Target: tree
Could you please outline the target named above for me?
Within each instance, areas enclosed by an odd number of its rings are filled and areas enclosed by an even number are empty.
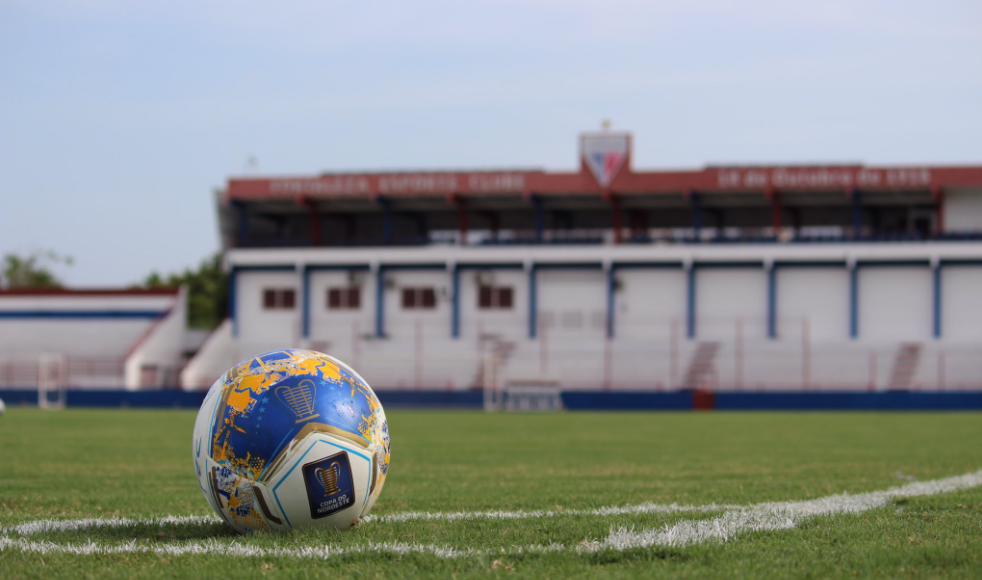
[[[188,322],[190,327],[212,329],[227,317],[228,309],[228,276],[223,269],[220,253],[202,261],[196,270],[186,269],[181,273],[173,273],[163,276],[153,271],[144,281],[142,286],[148,288],[170,287],[184,285],[188,290]]]
[[[0,269],[0,288],[9,289],[34,288],[58,288],[62,286],[61,281],[42,262],[47,261],[56,264],[72,265],[72,258],[49,251],[40,253],[35,253],[25,257],[14,254],[8,254],[4,255]]]

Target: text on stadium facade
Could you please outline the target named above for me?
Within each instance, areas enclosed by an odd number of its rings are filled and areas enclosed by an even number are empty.
[[[352,174],[324,176],[312,178],[285,178],[269,180],[269,194],[275,196],[358,196],[375,193],[383,195],[428,194],[445,194],[475,192],[488,193],[523,193],[526,183],[525,174],[520,172],[475,172],[471,173],[408,173],[369,175]]]
[[[823,189],[876,187],[926,187],[931,185],[931,170],[926,168],[896,168],[880,169],[845,167],[817,167],[815,168],[742,168],[718,170],[718,188],[723,189],[737,189],[741,188],[756,189],[768,188],[785,189]]]

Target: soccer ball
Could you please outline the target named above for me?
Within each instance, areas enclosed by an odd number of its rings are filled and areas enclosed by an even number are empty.
[[[335,358],[313,351],[292,349],[265,353],[237,364],[212,385],[198,413],[193,435],[193,457],[199,485],[211,507],[233,528],[243,534],[259,530],[281,532],[304,527],[350,528],[373,507],[385,482],[390,458],[390,440],[384,411],[372,389],[354,370]]]
[[[5,405],[2,399],[0,399],[0,416],[2,416],[4,414],[5,410]]]

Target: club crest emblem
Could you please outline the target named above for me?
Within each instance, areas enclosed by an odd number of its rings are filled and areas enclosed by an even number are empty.
[[[581,136],[581,154],[584,163],[602,188],[608,188],[624,165],[628,157],[630,149],[630,135],[626,133],[605,133],[585,134]]]
[[[326,517],[354,505],[355,501],[355,493],[352,472],[347,452],[341,452],[326,458],[303,465],[303,474],[309,503],[311,518],[315,519]]]
[[[278,400],[284,404],[297,418],[295,423],[302,423],[320,416],[314,409],[316,390],[316,386],[313,381],[306,379],[293,386],[284,384],[276,387],[274,393]]]

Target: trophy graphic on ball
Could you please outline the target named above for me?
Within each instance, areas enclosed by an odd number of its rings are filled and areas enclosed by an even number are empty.
[[[313,381],[306,379],[297,384],[292,386],[283,384],[277,387],[274,392],[276,397],[297,417],[296,423],[302,423],[320,416],[314,409],[316,386]]]
[[[341,492],[337,484],[340,474],[340,467],[339,463],[335,461],[326,468],[317,468],[315,471],[315,476],[325,489],[325,495],[330,496]]]

